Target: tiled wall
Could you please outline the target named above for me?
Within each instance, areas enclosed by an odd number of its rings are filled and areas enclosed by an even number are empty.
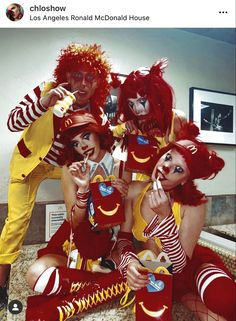
[[[225,195],[221,196],[212,196],[208,197],[207,210],[206,221],[205,226],[216,225],[230,224],[236,222],[236,195]],[[26,238],[24,244],[34,244],[41,243],[45,242],[45,203],[37,203],[35,206],[30,224]],[[0,204],[0,229],[1,231],[6,217],[7,211],[7,204]],[[57,204],[63,201],[58,201]]]
[[[236,223],[236,195],[223,195],[219,196],[209,196],[208,199],[207,207],[206,220],[205,226],[230,224],[235,223]]]

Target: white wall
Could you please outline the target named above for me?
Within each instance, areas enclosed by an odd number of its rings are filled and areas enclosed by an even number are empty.
[[[123,73],[127,73],[141,66],[148,66],[161,57],[169,57],[169,66],[165,74],[165,79],[174,87],[176,98],[176,107],[183,110],[188,117],[189,109],[189,87],[198,87],[234,93],[235,89],[235,46],[184,31],[175,29],[4,29],[0,29],[0,62],[1,70],[0,87],[1,111],[0,118],[1,122],[0,133],[0,203],[7,203],[7,187],[9,176],[8,168],[11,154],[20,134],[9,132],[6,125],[8,114],[27,92],[42,81],[49,78],[55,66],[55,61],[60,49],[72,41],[84,43],[100,43],[110,58],[115,70]],[[214,147],[226,162],[225,168],[214,181],[205,182],[199,181],[199,185],[206,194],[210,195],[235,194],[235,147],[223,145],[215,145]],[[41,186],[37,197],[37,201],[49,201],[62,199],[59,181],[45,181]]]

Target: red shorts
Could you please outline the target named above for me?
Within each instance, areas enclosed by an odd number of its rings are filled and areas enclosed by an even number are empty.
[[[109,255],[114,243],[111,239],[112,235],[109,230],[97,231],[91,230],[91,224],[87,221],[83,221],[85,222],[81,222],[74,232],[74,242],[81,256],[84,258],[96,260],[100,257],[107,256]],[[52,237],[46,247],[38,251],[38,258],[48,254],[55,254],[67,257],[67,255],[63,249],[63,244],[67,241],[69,241],[70,231],[70,226],[69,222],[65,220],[58,230]]]

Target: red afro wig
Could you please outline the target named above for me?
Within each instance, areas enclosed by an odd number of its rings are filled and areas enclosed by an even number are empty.
[[[95,133],[99,136],[100,140],[100,145],[101,149],[104,149],[111,153],[111,149],[114,142],[113,134],[109,128],[108,121],[103,126],[97,122],[92,114],[85,111],[78,111],[65,117],[61,126],[61,138],[63,145],[64,143],[64,148],[60,156],[60,165],[68,165],[73,162],[82,160],[84,158],[76,152],[71,143],[72,139],[80,133],[84,131],[87,131]]]
[[[66,48],[62,49],[60,54],[57,60],[57,65],[54,71],[54,76],[57,85],[61,83],[67,82],[66,75],[67,72],[78,71],[82,67],[90,68],[89,69],[97,74],[99,78],[99,82],[98,87],[90,101],[90,103],[93,109],[93,113],[96,114],[96,112],[100,113],[99,108],[104,106],[107,95],[108,96],[110,88],[109,81],[109,77],[111,69],[111,65],[110,64],[105,56],[105,52],[101,50],[101,46],[96,44],[91,45],[85,44],[85,45],[74,43],[70,43]]]
[[[172,112],[174,101],[172,88],[163,78],[163,71],[167,64],[167,59],[163,58],[155,63],[151,68],[141,68],[130,73],[120,88],[120,93],[118,105],[117,121],[121,120],[124,122],[130,120],[134,120],[137,126],[139,127],[137,118],[130,109],[128,103],[128,98],[136,98],[138,93],[141,97],[145,97],[148,99],[150,107],[150,112],[144,123],[155,122],[155,126],[163,137],[166,134],[167,130],[171,126]],[[139,128],[144,132],[146,128]]]
[[[215,151],[209,150],[206,144],[205,144],[196,138],[199,134],[199,129],[196,125],[191,122],[184,124],[178,135],[176,142],[170,143],[165,147],[160,150],[157,157],[157,161],[167,152],[171,149],[176,149],[184,158],[189,170],[190,175],[186,183],[182,185],[179,185],[171,191],[173,199],[182,204],[195,206],[200,204],[206,202],[204,195],[201,191],[199,191],[194,183],[193,179],[213,179],[223,168],[225,164],[224,160],[217,155]]]

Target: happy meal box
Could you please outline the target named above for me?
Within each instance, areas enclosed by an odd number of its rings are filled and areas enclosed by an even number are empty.
[[[154,139],[147,137],[139,135],[129,135],[127,139],[128,139],[127,150],[128,151],[127,156],[127,160],[125,164],[125,169],[129,171],[142,173],[147,174],[149,175],[152,171],[154,166],[154,158],[157,153],[157,141]]]
[[[94,182],[90,184],[90,192],[91,192],[88,204],[88,210],[89,220],[93,228],[97,230],[103,229],[120,224],[125,220],[123,200],[119,191],[111,185],[111,181],[103,181],[101,182]]]
[[[150,250],[145,250],[139,253],[139,259],[141,264],[149,270],[148,276],[149,278],[149,283],[146,287],[141,289],[136,292],[136,321],[171,321],[172,303],[172,265],[167,255],[163,252],[156,256]]]
[[[136,321],[171,321],[172,309],[172,275],[168,274],[152,273],[148,273],[149,283],[146,287],[141,289],[136,292]]]

